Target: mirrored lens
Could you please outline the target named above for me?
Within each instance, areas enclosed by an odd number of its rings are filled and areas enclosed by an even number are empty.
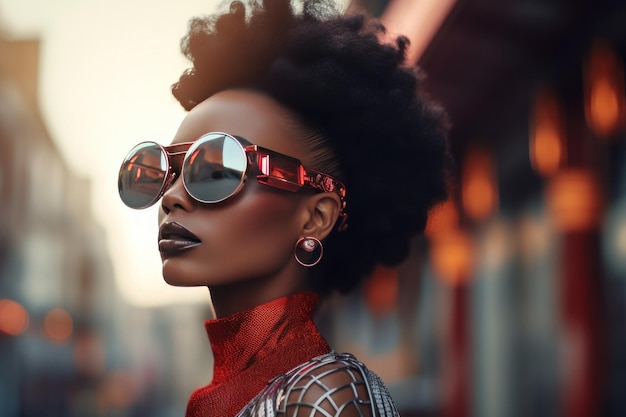
[[[155,203],[160,196],[166,177],[168,166],[167,157],[161,147],[153,142],[144,142],[133,148],[122,164],[119,174],[118,183],[118,188],[120,196],[123,202],[129,207],[138,209],[147,207]]]
[[[222,201],[237,192],[242,185],[247,165],[245,150],[237,140],[227,135],[216,133],[212,133],[202,137],[191,146],[183,164],[183,182],[189,194],[201,202],[212,203]]]

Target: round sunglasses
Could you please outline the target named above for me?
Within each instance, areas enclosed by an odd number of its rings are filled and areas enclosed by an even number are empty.
[[[290,192],[296,192],[304,187],[308,187],[325,192],[335,192],[339,197],[342,204],[340,215],[342,219],[340,227],[345,226],[346,189],[342,182],[329,175],[310,169],[306,169],[298,159],[254,145],[243,138],[220,132],[212,132],[201,136],[197,141],[164,146],[151,141],[143,142],[135,146],[124,159],[119,172],[118,183],[119,194],[124,204],[133,209],[141,209],[149,207],[158,201],[179,175],[187,192],[196,201],[208,204],[221,202],[236,194],[243,186],[249,171],[254,172],[259,183]]]

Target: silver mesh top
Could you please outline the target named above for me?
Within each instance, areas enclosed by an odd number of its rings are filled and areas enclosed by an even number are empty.
[[[330,352],[331,353],[317,357],[271,380],[265,388],[245,407],[238,413],[237,417],[391,417],[400,417],[385,385],[377,375],[368,369],[351,354]]]

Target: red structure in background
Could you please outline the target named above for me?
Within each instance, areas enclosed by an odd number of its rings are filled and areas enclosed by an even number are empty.
[[[560,281],[563,299],[561,308],[562,318],[564,360],[562,392],[562,415],[568,417],[577,417],[600,416],[603,393],[606,388],[605,351],[605,333],[603,327],[605,322],[601,313],[601,265],[599,261],[599,248],[597,231],[569,232],[563,235],[562,266]]]
[[[441,100],[452,120],[451,143],[456,161],[464,161],[480,140],[482,146],[491,150],[500,170],[497,174],[500,208],[510,220],[526,210],[546,211],[551,219],[551,242],[558,254],[548,278],[555,283],[554,304],[557,320],[554,337],[558,346],[559,370],[555,380],[540,384],[555,391],[553,395],[524,397],[526,390],[539,382],[533,373],[523,369],[525,362],[512,365],[521,374],[509,376],[512,386],[521,390],[511,392],[512,405],[520,415],[576,417],[605,415],[609,392],[607,341],[607,316],[604,291],[606,282],[601,251],[601,225],[605,211],[604,200],[610,186],[608,148],[603,139],[624,139],[625,112],[623,58],[626,54],[625,2],[611,0],[584,2],[537,1],[492,2],[485,0],[459,0],[418,61],[429,75],[428,86],[433,96]],[[452,290],[446,355],[441,360],[457,361],[466,376],[469,372],[462,359],[470,350],[467,315],[468,303],[467,291],[460,287]],[[466,416],[474,409],[460,391],[472,393],[482,377],[473,372],[444,404],[445,416]],[[510,347],[521,350],[510,358],[540,363],[532,347],[524,346],[519,334]],[[624,410],[624,405],[614,400],[613,410]],[[461,185],[467,174],[461,171],[458,178]],[[464,203],[463,216],[471,217]],[[530,149],[531,156],[524,154],[523,148]],[[518,327],[513,332],[523,332],[522,324]],[[490,401],[487,394],[480,401]],[[481,223],[480,219],[463,219]]]
[[[582,96],[583,87],[581,81],[579,93],[575,94],[566,101],[566,141],[567,157],[564,168],[549,180],[547,199],[550,212],[560,236],[561,249],[559,282],[561,298],[560,308],[561,318],[561,346],[562,358],[561,413],[566,417],[602,416],[603,394],[607,388],[606,337],[606,319],[603,311],[604,287],[605,280],[600,251],[600,227],[604,211],[604,193],[599,179],[603,170],[598,165],[598,139],[593,136],[584,121],[585,106]]]
[[[449,317],[447,321],[445,343],[446,348],[443,360],[443,370],[442,375],[444,387],[444,400],[442,404],[442,415],[446,417],[467,417],[471,415],[470,410],[472,381],[470,371],[471,352],[470,347],[469,311],[469,300],[468,294],[469,290],[467,282],[462,282],[449,289]]]
[[[450,199],[432,213],[426,233],[431,241],[430,260],[434,271],[442,282],[442,290],[445,294],[441,339],[442,351],[440,380],[440,387],[442,395],[441,412],[444,417],[470,417],[472,390],[471,359],[470,299],[469,301],[470,279],[475,260],[474,247],[469,234],[459,228],[459,211]]]

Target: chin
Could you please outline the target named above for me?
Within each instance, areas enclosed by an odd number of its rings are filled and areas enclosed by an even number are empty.
[[[162,270],[162,275],[165,282],[170,285],[180,287],[188,287],[199,286],[203,285],[192,278],[193,274],[185,268],[180,268],[175,265],[175,262],[171,262],[171,260],[164,260]]]
[[[180,277],[169,277],[164,274],[163,277],[165,282],[170,285],[176,287],[204,287],[208,286],[204,283],[201,283],[193,281],[188,281],[180,279]]]
[[[179,258],[165,259],[162,265],[162,277],[167,284],[178,287],[207,287],[213,285],[219,285],[220,281],[215,274],[207,275],[207,267],[205,264],[201,265],[191,263],[186,261],[182,262],[177,262]]]
[[[172,276],[168,275],[170,274],[163,273],[163,278],[166,283],[172,286],[182,287],[189,286],[189,285],[185,283],[186,282],[180,280],[180,277]]]

